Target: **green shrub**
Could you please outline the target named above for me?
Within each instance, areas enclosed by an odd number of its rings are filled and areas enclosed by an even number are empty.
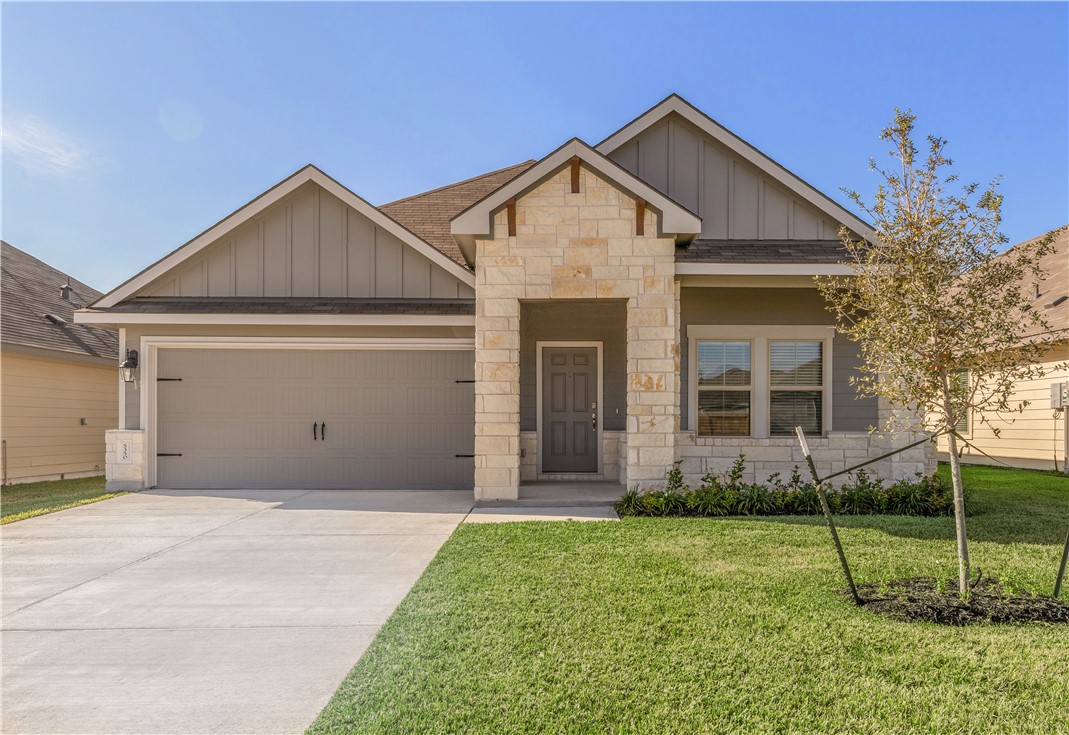
[[[617,502],[615,506],[617,513],[621,516],[641,515],[641,507],[643,503],[642,495],[636,490],[628,490]]]
[[[688,507],[694,515],[707,516],[727,516],[735,513],[739,500],[739,494],[732,490],[727,490],[717,484],[713,486],[703,486],[693,490],[688,499]]]
[[[774,491],[769,489],[766,485],[755,483],[745,485],[739,496],[738,511],[744,515],[774,515],[782,506],[774,495]]]
[[[814,515],[822,513],[817,487],[803,480],[799,468],[795,466],[789,479],[784,481],[779,473],[772,474],[766,483],[744,483],[745,455],[740,455],[721,479],[710,472],[703,476],[698,487],[690,488],[686,483],[678,461],[668,472],[665,486],[641,492],[633,490],[624,494],[616,504],[616,510],[622,516],[638,515],[653,516],[698,516],[713,517],[735,515]],[[952,514],[952,493],[937,476],[917,476],[916,480],[902,480],[886,486],[881,479],[871,476],[861,469],[839,488],[827,488],[825,493],[832,513],[846,514],[884,514],[926,516],[942,516]]]

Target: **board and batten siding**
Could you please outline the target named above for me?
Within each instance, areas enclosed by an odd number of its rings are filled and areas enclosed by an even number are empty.
[[[105,431],[116,428],[118,419],[118,370],[112,365],[103,366],[66,360],[4,352],[0,357],[2,417],[0,435],[6,444],[5,482],[24,482],[103,474],[105,465]],[[82,418],[87,419],[87,425],[80,424]]]
[[[1069,358],[1069,345],[1064,344],[1050,350],[1039,363],[1047,373],[1042,377],[1017,382],[1010,398],[1010,405],[1016,407],[1026,400],[1029,404],[1020,413],[990,414],[991,424],[983,423],[976,414],[970,415],[968,431],[965,436],[977,449],[997,458],[1030,460],[1049,463],[1049,467],[1061,467],[1064,460],[1065,417],[1063,413],[1056,412],[1050,405],[1051,384],[1069,381],[1069,371],[1064,367]],[[985,457],[977,450],[966,446],[962,453],[984,463]],[[945,453],[948,449],[946,437],[939,437],[938,450]]]
[[[609,154],[612,160],[702,218],[702,239],[778,240],[838,240],[839,223],[830,219],[761,173],[756,167],[738,158],[733,152],[679,116],[671,114]]]
[[[308,183],[234,232],[221,238],[185,263],[140,290],[135,296],[178,297],[289,297],[426,299],[431,298],[475,298],[472,288],[316,184]]]
[[[681,427],[688,428],[690,402],[688,381],[690,362],[687,328],[692,325],[738,325],[783,326],[784,339],[790,339],[790,325],[834,325],[833,317],[825,308],[823,298],[815,289],[797,288],[757,288],[683,287],[681,293]],[[869,427],[878,425],[877,399],[873,397],[858,397],[856,390],[850,383],[850,375],[856,375],[860,361],[858,345],[836,332],[832,345],[832,406],[831,431],[867,431]]]

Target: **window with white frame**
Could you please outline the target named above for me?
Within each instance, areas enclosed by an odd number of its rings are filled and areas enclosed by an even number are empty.
[[[752,363],[751,356],[751,343],[744,341],[724,341],[702,340],[697,343],[697,433],[702,436],[748,436],[751,432]]]
[[[772,436],[792,435],[796,426],[801,426],[807,435],[820,435],[823,431],[823,344],[820,340],[794,341],[769,340],[769,429]]]
[[[808,435],[819,436],[832,429],[831,352],[835,329],[830,326],[692,325],[686,330],[690,346],[689,381],[689,428],[699,436],[714,437],[747,436],[757,438],[789,435],[800,425]]]

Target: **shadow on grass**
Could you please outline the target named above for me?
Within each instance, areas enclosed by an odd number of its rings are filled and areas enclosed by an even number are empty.
[[[1061,513],[1042,516],[1008,515],[1002,514],[990,518],[978,512],[967,519],[967,533],[970,541],[1015,544],[1062,545],[1069,527],[1069,508],[1064,508]],[[953,541],[955,536],[952,517],[922,518],[895,516],[845,516],[839,515],[834,518],[839,529],[858,528],[876,530],[898,537],[922,540],[940,540]],[[825,526],[823,516],[773,516],[769,517],[736,517],[732,519],[761,523]]]
[[[1015,544],[1062,545],[1069,530],[1069,477],[1052,472],[971,467],[965,469],[963,479],[966,489],[968,516],[966,523],[968,536],[971,541]],[[862,528],[876,530],[895,536],[925,540],[954,540],[954,526],[952,517],[921,517],[878,515],[836,515],[836,524],[842,528]],[[800,525],[824,525],[823,516],[774,516],[745,518],[754,522]],[[946,467],[940,467],[940,475],[947,472]]]

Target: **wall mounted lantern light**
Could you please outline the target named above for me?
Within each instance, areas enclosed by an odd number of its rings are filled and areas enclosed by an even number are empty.
[[[135,381],[135,375],[138,364],[138,352],[135,350],[127,350],[125,359],[119,366],[123,381],[128,383]]]

